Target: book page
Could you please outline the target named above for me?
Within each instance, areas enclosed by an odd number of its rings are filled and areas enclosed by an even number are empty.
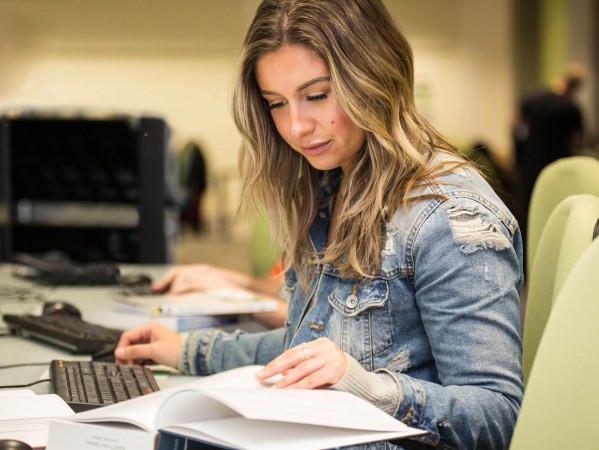
[[[32,397],[36,395],[35,392],[29,389],[9,389],[5,390],[0,390],[0,400],[17,397]]]
[[[156,423],[160,410],[168,399],[173,399],[169,407],[170,411],[182,408],[181,404],[192,403],[196,417],[201,417],[204,413],[201,404],[197,404],[187,401],[184,395],[176,396],[175,394],[184,391],[200,391],[215,388],[227,388],[232,386],[255,390],[264,388],[263,384],[257,381],[253,375],[263,366],[246,366],[210,376],[199,378],[192,378],[190,382],[115,404],[78,413],[70,417],[69,420],[80,422],[109,422],[113,421],[127,423],[134,425],[148,431],[155,431],[157,427]],[[187,409],[180,414],[181,420],[189,421],[193,419],[187,416]]]
[[[61,417],[74,414],[72,410],[62,398],[55,394],[25,395],[26,396],[16,395],[13,392],[12,396],[2,396],[0,404],[0,430],[4,431],[11,428],[16,423],[20,420],[28,420],[38,418],[44,418]]]
[[[209,394],[234,409],[247,418],[256,419],[310,424],[353,429],[358,429],[374,431],[399,431],[406,430],[407,426],[368,402],[352,394],[325,389],[320,390],[271,389],[265,390],[223,389],[212,389]]]
[[[72,410],[63,399],[54,394],[46,394],[36,395],[32,390],[18,390],[0,391],[0,439],[16,439],[25,442],[34,447],[42,447],[46,444],[50,418],[66,417],[74,415]]]
[[[173,394],[178,387],[158,391],[125,401],[77,413],[67,419],[74,422],[89,422],[96,423],[117,422],[128,423],[149,432],[155,431],[155,421],[157,413],[163,402]]]

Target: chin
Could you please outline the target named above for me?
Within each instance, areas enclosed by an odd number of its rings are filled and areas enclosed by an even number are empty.
[[[341,165],[337,162],[328,161],[311,159],[306,158],[309,164],[314,168],[318,170],[325,171],[332,170],[337,168]]]

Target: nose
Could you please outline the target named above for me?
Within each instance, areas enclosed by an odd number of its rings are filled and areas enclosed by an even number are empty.
[[[306,109],[301,105],[293,105],[290,107],[289,128],[289,133],[292,138],[297,139],[310,134],[314,128],[314,120]]]

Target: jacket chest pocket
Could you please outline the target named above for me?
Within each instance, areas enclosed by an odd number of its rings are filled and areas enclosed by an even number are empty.
[[[368,360],[390,347],[393,343],[392,324],[388,308],[389,294],[388,282],[380,279],[375,279],[366,284],[337,283],[335,288],[327,298],[332,308],[332,312],[327,325],[329,329],[329,336],[339,344],[341,348],[359,361],[367,364]]]

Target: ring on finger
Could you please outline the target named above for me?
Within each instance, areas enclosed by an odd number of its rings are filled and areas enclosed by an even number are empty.
[[[309,358],[308,354],[308,350],[305,344],[306,343],[302,343],[301,345],[303,354],[305,360],[308,360]]]

